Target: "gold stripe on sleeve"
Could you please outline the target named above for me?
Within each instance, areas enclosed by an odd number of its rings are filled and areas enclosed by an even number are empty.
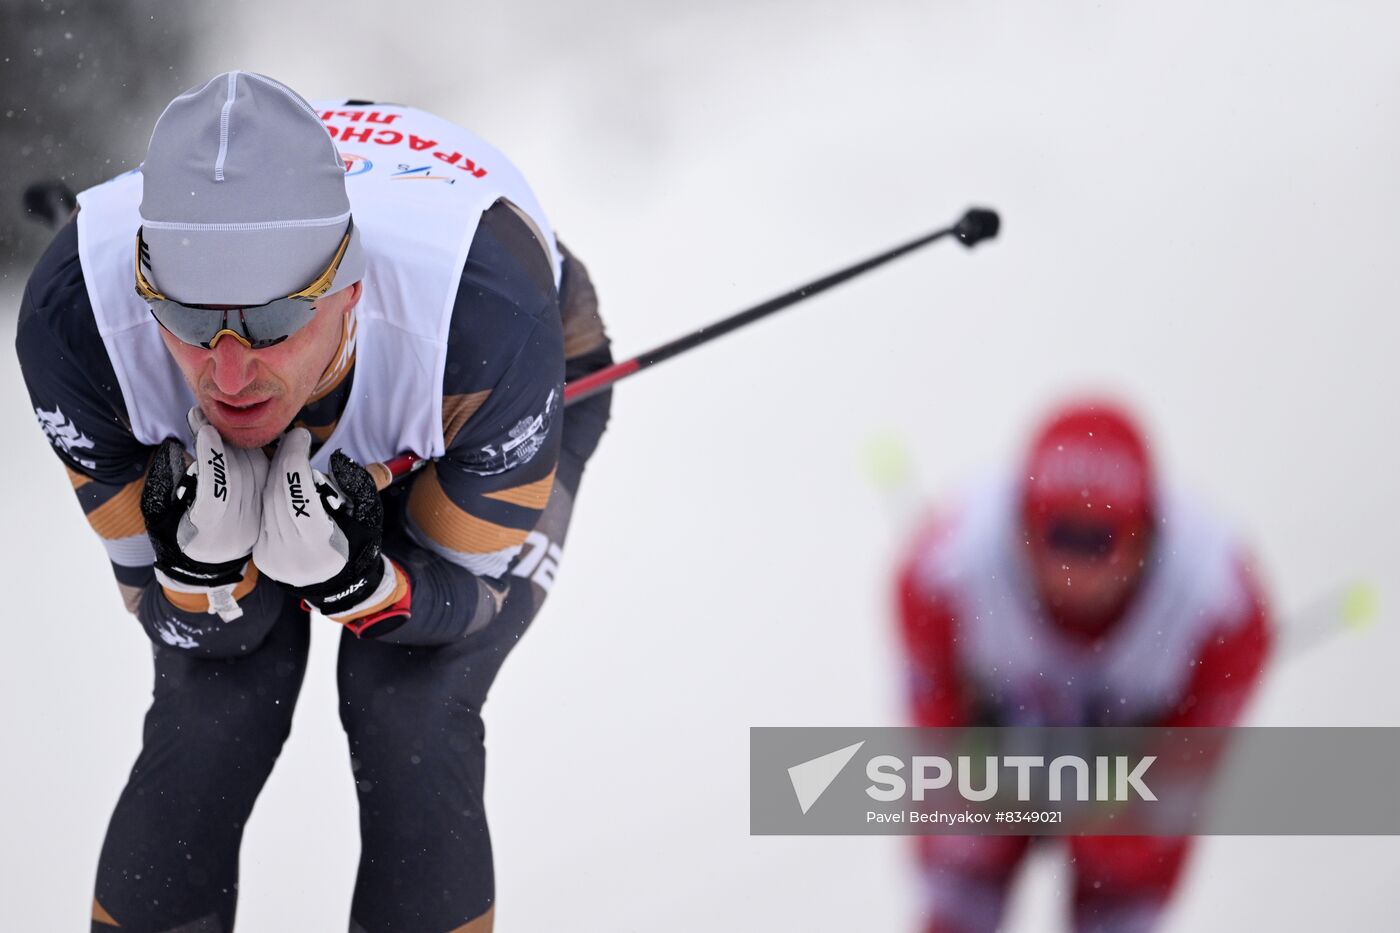
[[[508,489],[483,494],[484,497],[532,509],[542,509],[547,505],[553,486],[556,470],[552,470],[547,476],[537,481]]]
[[[207,613],[209,609],[209,599],[205,593],[178,592],[162,586],[162,591],[171,605],[183,611],[197,613]],[[244,577],[232,590],[232,596],[235,601],[243,598],[253,589],[259,578],[258,569],[249,561]]]
[[[492,933],[494,921],[494,904],[487,912],[449,932],[450,933]]]
[[[75,491],[92,482],[91,478],[64,465],[72,486]]]
[[[104,925],[115,927],[121,926],[100,903],[94,897],[92,907],[92,912],[91,919],[95,922]]]
[[[471,515],[451,500],[441,486],[434,464],[421,471],[410,493],[408,508],[411,517],[419,529],[443,547],[461,553],[488,554],[522,544],[527,536],[528,530],[506,527]]]
[[[472,393],[443,396],[443,423],[445,444],[450,446],[461,429],[489,398],[492,390],[488,389]]]
[[[185,612],[196,613],[206,613],[210,610],[208,596],[203,593],[189,593],[176,591],[163,587],[161,588],[168,602],[175,608]]]
[[[118,539],[146,533],[145,525],[140,509],[140,498],[144,483],[144,477],[127,484],[109,500],[87,514],[87,519],[96,533],[104,539]]]

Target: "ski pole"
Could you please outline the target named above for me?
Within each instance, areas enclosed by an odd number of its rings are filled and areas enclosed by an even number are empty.
[[[949,235],[953,235],[968,248],[983,240],[995,238],[999,229],[999,218],[994,210],[974,208],[967,211],[956,224],[922,236],[882,253],[800,286],[786,293],[734,314],[627,360],[621,361],[569,383],[565,388],[565,403],[570,404],[591,396],[636,373],[702,345],[813,296]]]
[[[590,397],[643,370],[693,349],[863,274],[915,250],[951,235],[968,248],[995,237],[999,231],[999,216],[993,209],[971,208],[953,225],[929,233],[810,282],[626,360],[618,362],[567,384],[564,391],[565,406]],[[416,454],[406,453],[385,462],[394,480],[422,466],[423,462]]]

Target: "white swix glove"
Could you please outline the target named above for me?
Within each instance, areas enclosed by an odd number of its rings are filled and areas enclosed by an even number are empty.
[[[245,568],[261,528],[262,495],[269,469],[266,456],[259,450],[247,450],[227,445],[197,406],[188,412],[188,422],[195,439],[195,460],[186,467],[186,453],[180,441],[168,438],[156,451],[143,491],[141,508],[156,555],[156,577],[169,592],[207,595],[209,611],[229,620],[242,616],[232,592],[244,578]]]
[[[296,428],[283,435],[271,467],[271,476],[264,490],[263,527],[254,550],[254,560],[262,573],[297,590],[304,601],[327,616],[339,617],[365,607],[376,607],[397,592],[400,582],[389,560],[381,554],[383,507],[371,475],[338,449],[330,457],[330,477],[312,468],[309,462],[311,436],[305,429]]]

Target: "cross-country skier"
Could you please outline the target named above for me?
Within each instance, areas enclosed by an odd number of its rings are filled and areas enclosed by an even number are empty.
[[[587,270],[559,245],[525,180],[501,154],[461,127],[409,107],[352,102],[312,106],[282,84],[254,73],[227,72],[174,98],[157,121],[142,168],[90,189],[29,278],[16,343],[34,409],[111,561],[125,601],[154,643],[155,688],[141,751],[113,816],[100,857],[92,915],[93,931],[230,931],[234,923],[241,833],[289,730],[313,625],[340,625],[338,687],[360,804],[362,849],[349,926],[365,933],[489,931],[495,906],[492,858],[483,805],[483,700],[503,660],[533,619],[553,582],[582,473],[609,419],[606,392],[564,411],[562,384],[611,362]],[[394,486],[384,463],[408,451],[434,462]]]
[[[1271,639],[1264,597],[1241,544],[1202,505],[1159,482],[1141,432],[1126,412],[1105,402],[1067,404],[1047,417],[1014,476],[987,481],[931,518],[897,574],[897,601],[908,664],[913,719],[919,726],[1226,726],[1235,723],[1264,665]],[[1077,933],[1141,933],[1155,928],[1179,875],[1188,846],[1185,838],[1075,837],[1068,840],[1073,878],[1073,925]],[[925,836],[918,839],[925,898],[924,933],[981,933],[999,928],[1011,880],[1031,845],[1027,836]]]

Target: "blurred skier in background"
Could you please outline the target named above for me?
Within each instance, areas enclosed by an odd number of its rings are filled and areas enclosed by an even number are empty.
[[[1270,653],[1271,632],[1265,599],[1243,547],[1208,510],[1159,481],[1142,432],[1125,410],[1103,401],[1084,401],[1054,410],[1036,432],[1017,474],[987,481],[935,514],[919,534],[897,573],[897,606],[907,659],[913,719],[918,726],[1226,726],[1236,723]],[[1185,837],[1073,837],[1067,841],[1073,877],[1073,929],[1079,933],[1142,933],[1156,928],[1180,875],[1189,844]],[[981,933],[999,928],[1013,877],[1031,846],[1030,836],[923,836],[918,841],[925,902],[923,933]]]
[[[338,691],[359,800],[360,859],[349,924],[352,933],[422,930],[485,933],[493,926],[496,887],[484,803],[485,746],[481,708],[502,662],[529,626],[554,582],[580,481],[609,419],[608,392],[564,410],[563,385],[612,362],[587,269],[559,245],[525,180],[501,154],[465,129],[412,107],[343,100],[315,107],[265,75],[230,71],[175,97],[156,123],[143,167],[79,194],[79,208],[36,265],[23,297],[15,343],[35,413],[109,559],[126,604],[154,645],[154,690],[140,753],[110,822],[98,868],[91,930],[227,933],[235,924],[241,834],[290,730],[314,626],[339,636]],[[394,484],[407,451],[432,464]],[[96,621],[65,618],[59,601],[49,622],[80,629]]]

